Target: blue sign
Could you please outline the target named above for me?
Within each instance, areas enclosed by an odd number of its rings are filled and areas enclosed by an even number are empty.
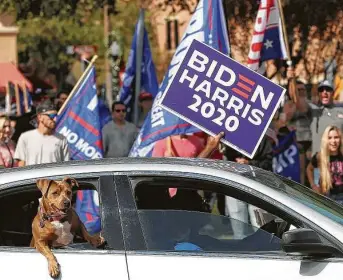
[[[278,174],[293,180],[293,181],[300,182],[300,164],[299,153],[294,130],[280,140],[278,145],[274,147],[273,156],[273,171]]]
[[[172,81],[161,101],[161,105],[188,122],[202,129],[212,136],[224,131],[225,135],[222,141],[252,159],[278,107],[286,90],[262,76],[203,43],[194,40]]]
[[[151,111],[147,117],[131,150],[130,156],[135,157],[140,157],[151,156],[154,145],[156,141],[163,139],[169,136],[174,135],[198,132],[199,128],[195,127],[181,118],[171,113],[164,109],[160,105],[161,98],[163,94],[175,75],[189,47],[194,39],[204,42],[223,53],[228,54],[230,49],[224,13],[221,0],[200,0],[200,1],[192,17],[180,43],[176,50],[155,100]]]

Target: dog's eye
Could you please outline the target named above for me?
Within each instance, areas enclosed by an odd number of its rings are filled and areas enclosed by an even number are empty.
[[[55,196],[58,195],[58,192],[56,191],[51,194]]]
[[[72,194],[70,193],[72,192],[68,191],[66,192],[67,196],[70,196]]]

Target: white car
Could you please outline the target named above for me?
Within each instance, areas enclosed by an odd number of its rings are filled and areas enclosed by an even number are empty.
[[[65,248],[53,250],[61,266],[60,280],[90,279],[136,280],[187,279],[205,280],[214,279],[254,279],[258,280],[275,279],[341,279],[343,274],[343,207],[292,181],[250,166],[221,161],[190,159],[144,159],[124,158],[36,166],[2,171],[0,175],[0,279],[50,279],[46,258],[29,246],[31,238],[31,222],[37,211],[38,199],[41,195],[35,183],[38,178],[60,179],[67,175],[79,181],[81,190],[94,189],[98,193],[102,226],[102,233],[108,244],[103,248],[93,249],[81,240],[75,240],[74,244]],[[226,195],[227,201],[236,199],[250,208],[258,223],[257,227],[219,214],[220,202]],[[211,206],[211,211],[206,213],[207,205],[202,199],[195,204],[192,198],[183,200],[178,204],[169,204],[168,191],[177,188],[178,195],[185,198],[201,194]]]

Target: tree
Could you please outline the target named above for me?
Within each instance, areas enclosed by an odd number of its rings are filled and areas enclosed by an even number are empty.
[[[30,60],[37,60],[41,62],[42,69],[38,70],[43,74],[47,72],[54,73],[58,80],[62,81],[68,72],[70,64],[74,58],[66,53],[66,50],[69,45],[97,45],[100,57],[99,64],[105,52],[102,22],[101,0],[39,0],[2,0],[0,4],[0,13],[12,13],[16,18],[16,23],[19,28],[18,42],[19,62],[26,62]],[[101,67],[99,67],[99,72],[101,75]]]

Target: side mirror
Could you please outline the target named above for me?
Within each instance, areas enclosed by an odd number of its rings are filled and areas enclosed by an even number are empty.
[[[314,230],[301,228],[286,232],[283,234],[281,243],[283,250],[287,253],[295,253],[308,256],[317,257],[324,257],[343,256],[342,252],[336,248],[332,246],[327,244],[323,244],[321,238]]]

